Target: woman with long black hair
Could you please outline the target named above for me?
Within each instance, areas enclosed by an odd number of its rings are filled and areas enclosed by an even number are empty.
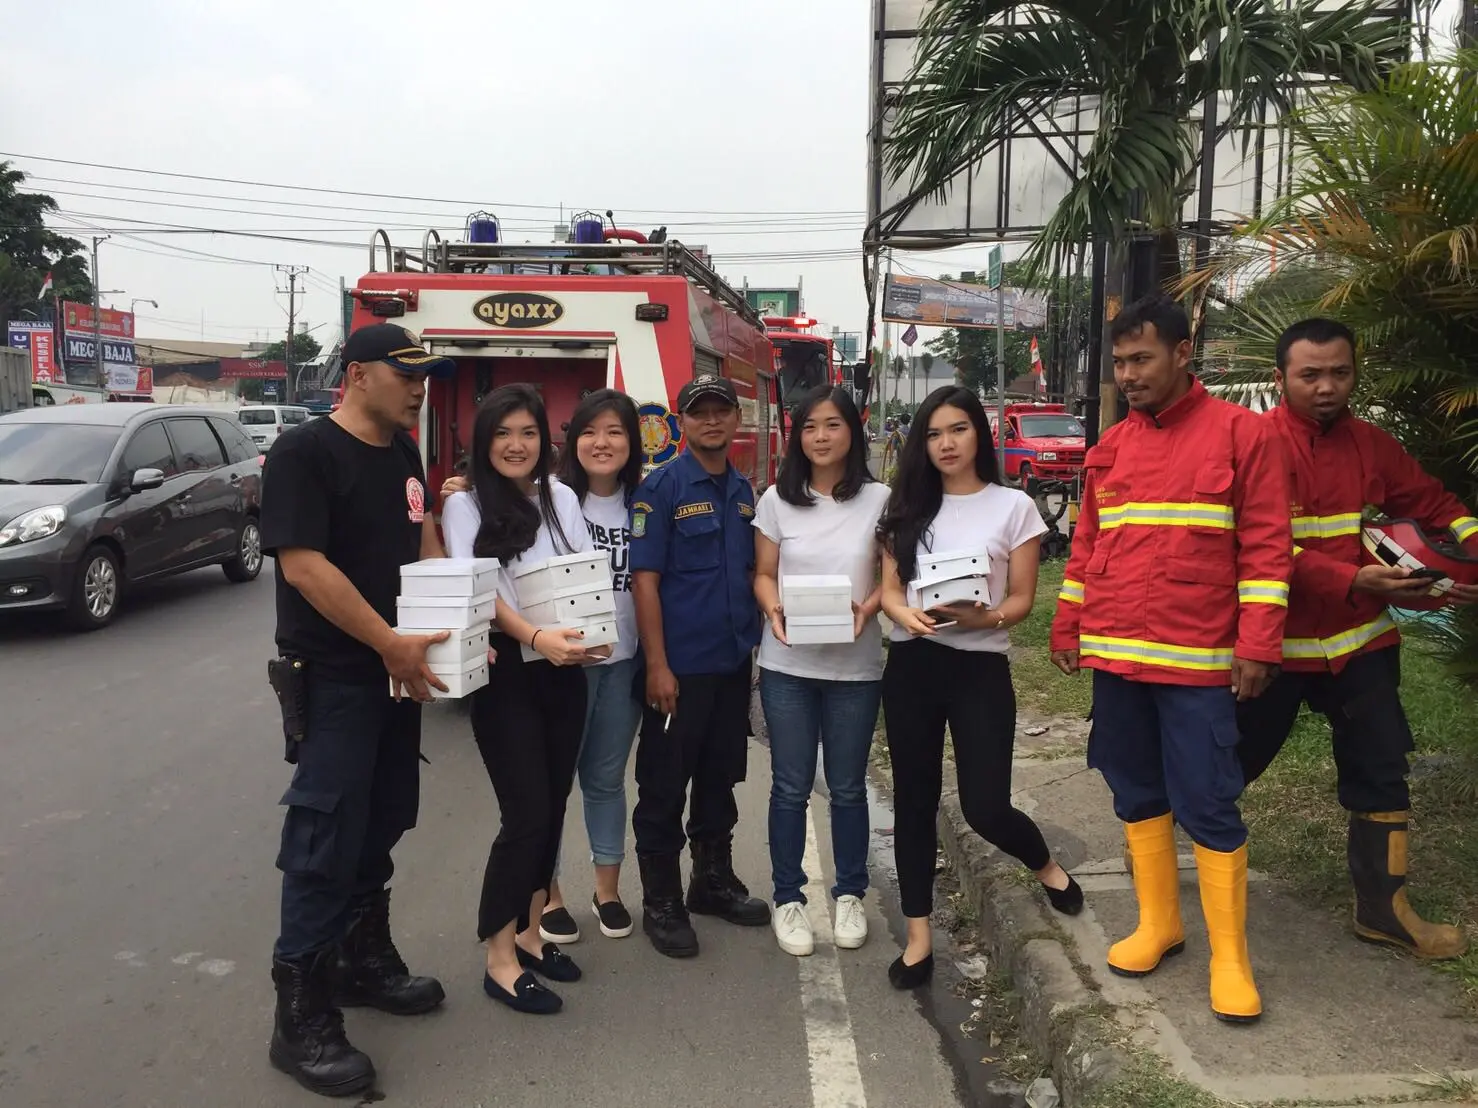
[[[848,390],[823,385],[802,395],[792,411],[792,432],[776,484],[765,491],[757,505],[755,595],[768,620],[759,650],[760,696],[770,738],[772,781],[769,809],[769,835],[775,909],[772,924],[780,949],[797,957],[813,953],[814,939],[803,889],[809,879],[803,868],[808,803],[814,786],[819,748],[827,779],[835,870],[833,935],[838,948],[856,949],[866,941],[867,923],[862,901],[866,891],[869,818],[866,792],[867,763],[877,720],[883,664],[879,611],[877,522],[890,494],[870,473],[861,418]],[[849,578],[853,616],[850,642],[791,645],[787,635],[781,580],[794,575],[839,575]]]
[[[918,408],[899,460],[898,475],[877,531],[883,548],[882,607],[894,625],[883,680],[882,702],[893,776],[896,858],[907,937],[905,949],[888,970],[895,988],[914,988],[929,980],[933,966],[930,922],[946,725],[954,749],[961,809],[974,832],[1033,870],[1055,910],[1074,915],[1083,907],[1082,889],[1052,857],[1037,824],[1011,804],[1011,772],[1017,709],[1007,657],[1009,628],[1026,618],[1033,604],[1039,565],[1039,541],[1046,528],[1033,501],[1022,492],[1002,486],[985,411],[974,393],[956,385],[934,390]],[[943,552],[977,553],[986,556],[988,601],[925,610],[911,585],[921,558]]]
[[[553,943],[542,943],[537,924],[550,887],[584,725],[587,684],[579,664],[586,659],[577,629],[535,628],[519,612],[512,567],[592,548],[576,495],[550,475],[551,441],[546,410],[536,390],[522,384],[496,388],[480,407],[474,424],[470,490],[447,498],[442,520],[448,553],[454,557],[497,557],[501,562],[492,646],[497,656],[487,685],[472,695],[473,733],[498,799],[502,825],[489,853],[479,905],[478,935],[487,945],[485,992],[518,1011],[542,1014],[558,1011],[563,1001],[534,977],[535,973],[554,981],[577,981],[579,967]],[[529,645],[541,659],[525,663],[519,646]]]

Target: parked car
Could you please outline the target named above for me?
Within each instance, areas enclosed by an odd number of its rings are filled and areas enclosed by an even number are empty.
[[[183,406],[89,404],[28,409],[0,416],[0,613],[25,609],[60,609],[74,627],[91,631],[112,622],[126,588],[140,582],[219,563],[231,582],[255,580],[264,565],[259,526],[262,464],[257,447],[231,416]]]
[[[237,419],[246,429],[252,439],[265,453],[282,433],[289,427],[308,422],[315,416],[306,407],[281,405],[247,405],[238,410]]]

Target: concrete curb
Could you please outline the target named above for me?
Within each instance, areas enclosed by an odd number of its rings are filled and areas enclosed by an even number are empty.
[[[1009,977],[1020,1000],[1022,1030],[1031,1046],[1049,1062],[1064,1108],[1085,1104],[1093,1092],[1113,1081],[1125,1068],[1128,1058],[1107,1033],[1118,1012],[1084,982],[1043,898],[1023,887],[1007,864],[967,826],[955,792],[948,789],[942,798],[938,820],[940,842],[980,920],[980,937],[995,966]]]

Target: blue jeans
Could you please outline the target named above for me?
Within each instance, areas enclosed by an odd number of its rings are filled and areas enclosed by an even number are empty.
[[[869,815],[865,788],[868,758],[879,710],[882,682],[814,680],[762,668],[760,682],[761,701],[769,735],[772,760],[772,786],[769,810],[769,833],[775,905],[806,900],[802,890],[808,879],[801,865],[806,841],[807,806],[814,786],[819,741],[829,795],[836,883],[831,896],[864,895],[868,884]]]
[[[588,667],[584,672],[588,682],[585,732],[578,764],[578,776],[583,798],[584,817],[594,865],[621,865],[625,851],[627,810],[625,786],[626,768],[640,719],[641,705],[633,694],[633,681],[639,664],[636,657],[604,665]]]

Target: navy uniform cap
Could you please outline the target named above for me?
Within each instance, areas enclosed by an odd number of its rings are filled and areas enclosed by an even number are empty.
[[[383,362],[402,372],[421,373],[437,377],[452,376],[457,366],[454,359],[426,352],[420,337],[408,329],[394,323],[381,323],[364,326],[351,333],[341,352],[342,364],[347,367],[351,363]]]

